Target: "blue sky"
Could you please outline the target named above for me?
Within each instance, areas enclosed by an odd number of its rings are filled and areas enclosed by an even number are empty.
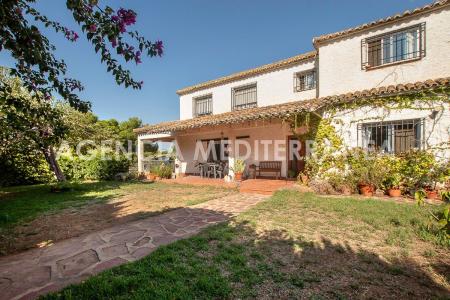
[[[129,28],[139,32],[150,40],[161,39],[165,45],[165,55],[161,58],[143,59],[143,63],[137,66],[133,63],[126,64],[136,79],[145,81],[142,90],[127,89],[117,85],[87,41],[82,37],[75,43],[70,43],[61,36],[47,30],[50,39],[57,48],[56,56],[66,61],[69,71],[69,75],[82,81],[85,87],[82,97],[92,102],[94,112],[102,119],[113,118],[124,120],[133,116],[139,117],[146,123],[155,123],[179,118],[179,110],[177,89],[239,71],[251,68],[312,50],[312,38],[321,34],[334,32],[429,3],[432,0],[344,0],[338,1],[328,0],[300,0],[246,0],[211,1],[205,0],[161,0],[105,1],[100,0],[100,4],[107,4],[114,8],[124,7],[134,9],[138,15],[136,25]],[[77,32],[81,31],[73,21],[65,6],[65,1],[39,0],[36,7],[49,17],[66,25]],[[0,64],[10,66],[14,63],[6,53],[0,52]]]

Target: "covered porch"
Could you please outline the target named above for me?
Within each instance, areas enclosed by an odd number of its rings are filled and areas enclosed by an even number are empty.
[[[209,115],[188,119],[146,126],[135,130],[138,135],[138,166],[139,172],[144,172],[145,159],[142,145],[147,142],[164,141],[172,141],[176,151],[176,158],[174,166],[174,173],[176,177],[192,175],[225,179],[225,181],[234,181],[235,177],[234,171],[235,161],[240,160],[245,161],[244,178],[283,178],[294,177],[304,168],[304,163],[301,157],[305,154],[307,145],[298,141],[295,137],[290,124],[286,119],[299,113],[317,110],[323,104],[314,99],[309,101],[299,101],[283,104],[245,109],[214,115]],[[220,166],[220,173],[208,168],[209,172],[204,172],[203,165],[214,164]]]
[[[173,142],[176,153],[176,158],[174,166],[175,177],[195,176],[230,181],[234,181],[234,164],[237,159],[245,160],[244,178],[254,179],[259,178],[284,178],[293,177],[299,172],[303,170],[304,164],[300,157],[305,147],[294,137],[289,125],[279,120],[262,120],[250,121],[238,124],[222,125],[182,130],[166,134],[139,134],[138,161],[139,172],[147,172],[146,159],[143,152],[145,142],[166,141]],[[278,171],[262,168],[269,162],[277,167]]]

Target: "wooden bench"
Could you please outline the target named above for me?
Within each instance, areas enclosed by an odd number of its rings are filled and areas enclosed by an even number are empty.
[[[261,176],[261,172],[271,172],[276,174],[276,179],[280,179],[278,178],[281,177],[281,173],[282,163],[281,161],[261,161],[259,164],[258,168],[257,166],[258,175]]]

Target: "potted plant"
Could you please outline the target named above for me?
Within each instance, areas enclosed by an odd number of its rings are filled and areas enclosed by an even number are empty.
[[[439,194],[438,195],[438,191],[427,187],[425,190],[427,199],[437,199]]]
[[[150,172],[146,174],[146,179],[150,181],[155,181],[158,173],[159,171],[159,167],[156,165],[155,165],[151,167]]]
[[[241,159],[235,159],[233,167],[230,169],[234,172],[235,178],[235,180],[240,181],[242,180],[242,175],[245,169],[245,161]]]
[[[300,172],[297,177],[301,182],[302,184],[307,185],[309,181],[309,179],[308,175],[303,172]]]
[[[344,174],[343,170],[337,169],[332,171],[328,171],[324,179],[333,187],[333,189],[345,195],[351,195],[352,193],[351,184],[350,186],[351,180],[349,174],[343,175]]]
[[[340,185],[338,189],[339,189],[340,192],[344,195],[351,195],[352,193],[352,189],[349,185],[345,184],[341,184],[343,185]]]
[[[392,173],[385,179],[384,183],[385,189],[386,187],[387,192],[390,197],[400,197],[401,195],[401,188],[402,178],[400,174],[398,173]]]
[[[295,178],[297,174],[298,173],[294,170],[290,169],[288,171],[288,178]]]
[[[439,164],[436,162],[427,177],[422,184],[424,187],[425,192],[428,199],[437,199],[439,198],[439,194],[438,189],[437,187],[438,183],[443,183],[447,181],[449,176],[448,164]]]
[[[374,192],[374,186],[368,182],[364,181],[362,181],[358,184],[358,188],[361,195],[371,197],[369,196],[373,196]]]
[[[371,180],[370,168],[366,165],[361,164],[356,168],[354,170],[354,174],[358,189],[360,193],[364,196],[373,196],[373,195],[375,188]]]
[[[384,179],[386,175],[386,163],[383,155],[379,153],[373,152],[359,155],[353,159],[352,167],[356,182],[359,190],[362,195],[367,196],[373,196],[375,190],[380,188]]]

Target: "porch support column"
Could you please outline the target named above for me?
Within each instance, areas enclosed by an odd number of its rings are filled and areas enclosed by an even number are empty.
[[[144,148],[144,144],[142,139],[141,136],[138,136],[137,154],[138,166],[138,172],[140,173],[144,172],[143,159]]]
[[[176,157],[175,158],[175,177],[178,178],[183,176],[183,173],[182,168],[183,170],[182,163],[182,155],[180,147],[178,146],[179,144],[179,139],[177,136],[173,141],[175,144]]]
[[[236,149],[235,145],[236,137],[234,132],[232,131],[230,132],[229,133],[229,141],[231,141],[231,145],[230,143],[229,148],[228,162],[229,170],[228,174],[231,180],[233,181],[235,177],[234,171],[232,169],[234,168],[234,164],[236,157],[235,149]]]
[[[234,180],[235,174],[234,176],[234,171],[231,169],[234,168],[234,163],[235,159],[234,156],[234,152],[233,154],[228,156],[228,162],[229,170],[228,175],[229,175],[231,180]]]

